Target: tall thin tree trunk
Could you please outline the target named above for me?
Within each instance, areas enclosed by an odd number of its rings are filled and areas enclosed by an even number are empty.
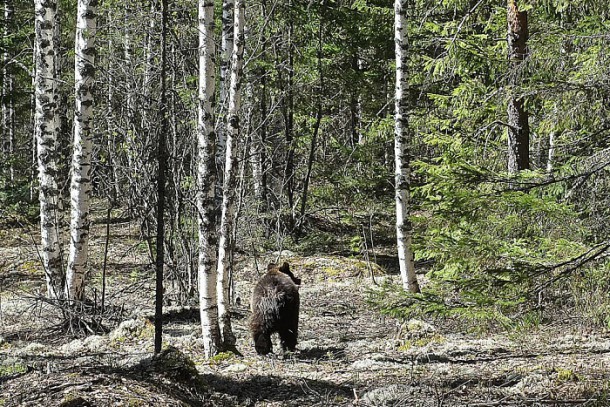
[[[521,76],[519,72],[528,52],[527,47],[528,34],[527,11],[519,11],[517,0],[508,0],[507,7],[508,33],[508,55],[510,74],[510,82],[513,92],[510,96],[507,109],[508,119],[508,172],[512,174],[530,168],[529,155],[529,148],[530,134],[528,119],[528,113],[524,107],[524,99],[514,94],[515,88],[519,85]]]
[[[145,61],[144,75],[142,85],[142,99],[143,105],[140,110],[140,129],[146,130],[150,128],[150,110],[152,109],[153,105],[151,97],[153,81],[154,51],[155,38],[157,34],[156,29],[156,21],[155,12],[156,2],[151,1],[150,8],[150,19],[148,23],[148,30],[145,51]]]
[[[33,67],[31,83],[33,91],[30,97],[30,123],[33,130],[31,140],[31,157],[30,186],[29,190],[30,198],[30,202],[34,202],[35,198],[35,187],[36,189],[35,181],[37,177],[38,166],[37,161],[37,145],[38,133],[36,130],[37,123],[36,118],[37,97],[35,89],[38,78],[36,65],[36,61],[39,54],[38,49],[38,40],[35,40],[33,46],[32,63]]]
[[[322,61],[323,45],[323,26],[322,15],[320,15],[318,31],[318,40],[317,61],[318,79],[316,103],[316,120],[314,124],[312,135],[306,175],[304,180],[303,187],[299,220],[298,225],[299,231],[304,221],[307,202],[309,185],[315,156],[315,152],[322,116],[322,95],[324,83],[323,80]]]
[[[58,139],[58,169],[57,180],[67,180],[70,176],[70,166],[66,164],[71,160],[71,149],[72,137],[70,137],[72,130],[69,125],[68,114],[68,106],[70,102],[69,95],[70,91],[67,87],[63,86],[62,76],[64,71],[64,65],[68,60],[65,56],[68,50],[62,46],[61,40],[62,24],[65,20],[62,10],[62,2],[57,0],[57,9],[54,18],[55,64],[55,77],[59,80],[56,88],[58,100],[57,114],[59,118]],[[65,193],[62,193],[62,208],[67,208],[70,204],[67,202],[68,198]],[[61,231],[62,237],[67,232],[66,227],[68,226],[63,220],[61,223]],[[63,188],[61,192],[66,192]]]
[[[322,106],[320,101],[318,104],[316,111],[316,120],[313,127],[309,155],[307,165],[307,170],[303,185],[300,213],[298,225],[300,234],[300,229],[305,219],[305,215],[307,204],[309,184],[310,182],[315,156],[315,150],[317,146],[317,142],[322,116]]]
[[[358,91],[356,103],[356,118],[355,122],[357,127],[358,145],[365,145],[365,133],[363,130],[362,122],[363,118],[363,95],[361,91]],[[358,72],[365,71],[365,63],[363,59],[359,55],[356,63]]]
[[[413,292],[419,292],[420,290],[415,271],[412,247],[412,225],[409,218],[410,192],[410,150],[412,141],[408,121],[407,78],[406,74],[408,45],[406,12],[407,0],[395,0],[395,37],[396,71],[395,118],[395,190],[397,246],[399,263],[402,281],[404,289]]]
[[[233,48],[234,48],[234,16],[235,0],[222,0],[222,29],[221,40],[220,63],[220,102],[218,112],[218,125],[216,129],[216,136],[217,140],[216,149],[217,181],[217,198],[222,197],[222,188],[224,184],[224,174],[227,131],[226,127],[227,123],[226,118],[228,107],[228,99],[230,84],[230,71]]]
[[[552,176],[554,162],[555,148],[555,141],[556,133],[552,131],[549,135],[548,142],[548,151],[546,159],[547,159],[546,166],[546,172],[548,177]]]
[[[295,152],[294,129],[294,48],[293,44],[294,28],[293,18],[292,1],[289,1],[288,51],[288,80],[286,92],[285,111],[285,125],[286,153],[284,179],[284,184],[285,192],[287,197],[290,210],[290,228],[293,229],[295,220],[294,207],[294,160]]]
[[[61,198],[56,178],[58,170],[57,162],[59,153],[58,132],[59,128],[57,82],[55,65],[56,59],[54,20],[57,9],[57,4],[55,0],[35,0],[35,32],[36,36],[35,55],[35,124],[34,128],[37,145],[37,163],[38,167],[41,235],[42,251],[41,256],[46,277],[47,289],[47,295],[51,298],[61,298],[63,294],[63,288],[65,276],[62,266],[62,255],[60,238],[61,216]]]
[[[88,255],[88,241],[90,225],[89,216],[89,206],[91,190],[91,158],[93,142],[93,107],[94,103],[93,92],[95,69],[95,47],[97,0],[79,0],[77,7],[76,37],[75,42],[75,103],[74,134],[71,187],[71,204],[70,241],[66,282],[66,297],[71,300],[83,300],[85,278]]]
[[[254,188],[254,193],[257,200],[261,207],[261,211],[266,211],[266,191],[265,149],[265,144],[267,136],[267,98],[266,94],[267,90],[267,71],[263,68],[260,74],[260,123],[259,130],[253,136],[251,147],[252,151],[251,157]],[[266,39],[263,39],[262,52],[261,59],[265,60],[266,50]]]
[[[363,136],[361,127],[362,115],[362,109],[361,90],[355,86],[350,95],[350,122],[351,138],[350,143],[353,149],[357,145],[361,145],[363,142]],[[352,68],[356,73],[358,78],[360,77],[359,73],[362,69],[363,62],[359,55],[358,49],[357,48],[352,56]]]
[[[261,122],[258,131],[255,131],[252,135],[250,158],[252,172],[254,195],[262,211],[264,212],[266,207],[266,193],[265,180],[266,176],[264,166],[264,141],[266,138],[266,125],[265,121],[266,111],[266,101],[263,95],[266,90],[265,81],[264,77],[261,77],[261,83],[262,89],[260,95],[260,102]]]
[[[3,79],[2,84],[2,123],[3,139],[0,139],[4,156],[9,158],[9,180],[14,181],[14,168],[13,163],[15,142],[14,123],[13,82],[12,65],[9,47],[7,46],[3,53],[2,75]],[[4,28],[3,33],[7,39],[11,34],[11,28],[15,26],[12,22],[13,16],[13,5],[12,0],[4,0]]]
[[[168,20],[168,0],[161,0],[161,16],[162,20],[161,29],[161,72],[160,107],[161,126],[158,138],[157,155],[158,166],[157,181],[157,207],[156,220],[157,225],[156,242],[155,277],[156,281],[155,300],[155,329],[154,352],[157,354],[161,352],[162,342],[163,302],[163,286],[165,250],[164,248],[165,234],[165,228],[164,215],[166,195],[166,178],[168,154],[167,151],[167,136],[169,129],[166,81],[167,61],[167,42]]]
[[[128,119],[125,127],[126,149],[126,156],[128,164],[128,182],[132,183],[136,182],[133,178],[136,172],[135,157],[137,153],[135,145],[136,132],[135,117],[135,100],[134,79],[132,73],[134,68],[133,65],[131,29],[129,19],[133,13],[128,3],[126,3],[124,13],[124,35],[123,42],[126,76],[125,80],[126,96],[124,105],[124,116]],[[128,208],[133,210],[134,208]]]
[[[256,199],[259,205],[259,210],[264,213],[267,212],[267,184],[265,144],[267,137],[267,88],[267,70],[264,63],[262,67],[257,74],[260,81],[260,94],[259,98],[260,102],[260,125],[258,130],[252,135],[251,152],[251,162],[253,179],[254,193]],[[266,25],[262,27],[261,50],[260,60],[267,61],[267,43],[268,39]],[[262,0],[261,4],[263,21],[267,21],[267,5],[266,0]]]
[[[231,241],[235,207],[235,185],[237,165],[237,157],[236,148],[241,132],[239,112],[241,105],[241,84],[243,61],[243,55],[245,39],[244,35],[245,5],[245,0],[237,0],[235,4],[234,17],[234,43],[231,66],[229,96],[229,102],[227,114],[227,130],[223,194],[222,208],[218,250],[218,264],[217,268],[218,280],[217,292],[218,296],[218,310],[220,321],[220,326],[224,344],[228,346],[234,345],[236,340],[231,328],[230,309],[230,286],[229,275],[231,254],[229,252],[232,246]]]
[[[115,69],[114,58],[114,42],[112,38],[108,39],[108,54],[111,56],[107,58],[107,67],[108,77],[107,81],[106,110],[106,129],[107,133],[106,138],[107,145],[108,169],[112,177],[110,188],[108,192],[112,204],[116,204],[120,194],[120,183],[117,169],[118,165],[116,160],[115,135],[116,118],[114,116],[114,110],[113,103],[115,96],[115,77],[114,73]],[[113,11],[109,9],[107,17],[108,24],[112,27],[113,21]]]
[[[204,342],[204,350],[207,357],[216,354],[221,345],[221,338],[218,320],[218,313],[216,287],[217,276],[216,271],[215,194],[216,172],[214,149],[215,140],[214,117],[215,85],[215,74],[214,11],[214,0],[199,0],[198,7],[199,49],[198,127],[197,131],[198,143],[197,166],[197,201],[199,236],[199,252],[198,273],[200,310],[202,334]]]

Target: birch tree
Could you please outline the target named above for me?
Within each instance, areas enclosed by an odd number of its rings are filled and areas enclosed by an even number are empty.
[[[3,52],[2,62],[2,123],[3,139],[1,139],[3,153],[5,153],[5,157],[9,157],[9,180],[14,181],[14,173],[13,160],[15,143],[14,124],[15,114],[13,100],[13,80],[11,55],[8,45]],[[12,0],[4,0],[4,26],[3,33],[6,39],[11,35],[10,28],[15,25],[12,24],[13,14],[13,7]]]
[[[396,65],[395,112],[395,188],[397,245],[400,271],[404,289],[413,292],[420,292],[419,286],[415,272],[413,254],[411,246],[412,236],[412,225],[409,219],[410,190],[410,151],[411,137],[408,126],[407,95],[407,81],[406,72],[408,44],[406,29],[407,25],[406,16],[406,10],[407,0],[395,0],[395,43]]]
[[[47,294],[49,298],[57,299],[62,297],[65,277],[62,267],[62,255],[59,232],[62,220],[61,215],[62,207],[60,193],[56,178],[58,170],[57,162],[59,153],[58,132],[60,124],[57,112],[58,105],[57,82],[55,65],[56,61],[55,36],[54,22],[57,9],[57,0],[35,0],[35,106],[34,129],[37,147],[37,160],[39,184],[40,217],[41,229],[41,257],[46,278]]]
[[[237,157],[236,148],[240,133],[240,128],[241,82],[243,62],[243,53],[245,40],[244,33],[244,22],[245,4],[244,0],[237,0],[235,4],[234,17],[234,37],[230,76],[229,100],[227,115],[227,129],[222,208],[218,252],[218,263],[217,267],[218,281],[217,291],[218,295],[218,309],[224,345],[235,345],[235,337],[232,333],[230,315],[230,288],[229,279],[231,240],[235,207],[235,185],[237,165]]]
[[[223,183],[225,161],[226,143],[226,114],[228,107],[228,102],[230,70],[232,56],[234,45],[234,16],[235,0],[222,0],[222,30],[220,59],[220,95],[219,124],[217,128],[216,163],[219,170],[218,177],[218,184],[222,185]]]
[[[95,69],[95,57],[96,51],[95,44],[97,0],[79,0],[77,7],[76,36],[75,43],[75,100],[74,139],[70,189],[71,203],[70,242],[66,280],[66,295],[69,300],[83,300],[85,278],[88,255],[88,241],[90,224],[89,217],[89,204],[91,192],[91,157],[93,142],[93,107],[94,103],[93,92]]]
[[[216,274],[215,192],[216,172],[214,149],[215,139],[214,123],[215,65],[214,55],[215,51],[214,36],[214,0],[199,0],[198,7],[199,49],[198,121],[197,130],[198,147],[197,160],[197,201],[199,237],[199,252],[198,269],[200,316],[205,355],[209,357],[215,354],[221,345],[221,341],[218,317],[216,286],[217,279]]]

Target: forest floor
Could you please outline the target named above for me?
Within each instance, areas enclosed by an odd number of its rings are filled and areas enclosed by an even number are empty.
[[[566,320],[546,327],[533,326],[509,333],[461,333],[458,325],[411,320],[406,322],[383,316],[367,303],[367,294],[381,279],[399,279],[395,274],[379,275],[372,281],[367,263],[357,259],[330,255],[304,257],[293,253],[281,253],[302,280],[299,346],[295,354],[281,355],[275,340],[276,355],[264,357],[256,356],[247,331],[250,292],[261,271],[278,253],[259,259],[241,258],[236,271],[236,303],[232,319],[239,355],[225,353],[208,360],[204,359],[197,307],[167,307],[164,329],[164,350],[160,356],[152,357],[154,328],[151,322],[154,285],[144,246],[137,243],[130,225],[114,224],[108,255],[108,309],[102,321],[110,332],[74,338],[66,333],[58,308],[42,300],[44,286],[33,241],[20,230],[3,230],[0,235],[0,406],[390,406],[519,406],[610,405],[610,334],[600,331],[581,332]],[[93,237],[91,264],[101,270],[104,239]],[[91,284],[100,287],[100,274],[93,274]],[[99,303],[99,294],[90,293]]]

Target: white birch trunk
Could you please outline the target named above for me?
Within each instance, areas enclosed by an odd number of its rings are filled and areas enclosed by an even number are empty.
[[[546,172],[548,176],[552,176],[553,167],[553,163],[555,151],[555,132],[551,132],[549,135],[548,144],[548,151],[546,167]]]
[[[2,88],[2,120],[3,140],[5,157],[9,157],[10,161],[9,168],[9,180],[14,181],[14,171],[12,158],[14,154],[14,117],[13,90],[13,76],[10,68],[11,62],[11,57],[7,46],[3,53],[3,69],[2,73],[3,77]],[[12,26],[13,12],[12,0],[5,0],[4,5],[4,28],[3,33],[7,39],[11,35],[9,26]]]
[[[216,163],[218,170],[218,175],[220,187],[224,184],[224,176],[223,172],[225,165],[226,139],[226,113],[228,109],[229,79],[229,74],[234,46],[234,10],[235,4],[234,0],[222,0],[222,30],[221,45],[220,78],[220,95],[219,124],[217,128]]]
[[[407,0],[395,0],[395,42],[396,66],[395,115],[395,187],[397,244],[400,272],[404,289],[413,292],[420,292],[415,271],[413,255],[411,246],[412,236],[412,226],[409,218],[410,190],[410,138],[408,126],[407,95],[406,96],[407,82],[406,72],[408,43],[406,29],[407,24],[406,17],[406,10]]]
[[[35,32],[36,38],[35,53],[35,108],[34,129],[37,147],[37,162],[38,170],[42,253],[41,256],[46,277],[48,298],[61,298],[63,294],[64,275],[61,264],[62,260],[60,239],[61,215],[61,197],[56,178],[58,172],[57,161],[59,152],[58,131],[60,124],[57,113],[59,96],[58,98],[55,62],[56,58],[54,21],[57,10],[57,0],[35,0]]]
[[[359,92],[357,99],[356,107],[356,111],[358,127],[358,145],[365,145],[365,133],[362,128],[363,106],[363,95]],[[358,57],[357,62],[357,67],[359,71],[363,71],[366,69],[364,60],[360,57]]]
[[[197,171],[197,200],[199,235],[199,255],[198,270],[200,313],[202,333],[206,357],[210,357],[217,353],[221,343],[220,332],[218,322],[218,313],[216,289],[216,246],[215,223],[215,167],[214,144],[215,140],[214,125],[215,64],[214,57],[215,50],[214,37],[214,0],[199,0],[198,12],[199,38],[199,78],[198,101],[198,126],[197,130],[198,144]]]
[[[93,92],[95,68],[95,52],[96,16],[98,0],[78,0],[75,45],[75,104],[74,133],[71,186],[70,185],[71,203],[70,242],[66,280],[66,297],[70,300],[83,300],[83,295],[87,261],[88,257],[89,217],[89,205],[91,190],[90,174],[93,132]]]
[[[241,92],[240,88],[243,62],[243,53],[245,40],[244,33],[244,24],[245,4],[244,0],[237,0],[235,4],[234,17],[234,44],[231,65],[229,97],[227,116],[227,127],[223,193],[220,231],[218,249],[218,264],[217,268],[218,280],[218,306],[221,331],[224,343],[228,345],[235,345],[235,337],[232,332],[230,317],[230,286],[229,277],[231,240],[236,198],[235,194],[237,162],[236,146],[240,133],[240,122],[239,117],[241,101]]]
[[[35,181],[37,177],[38,166],[37,163],[37,137],[38,135],[36,129],[37,123],[35,118],[36,114],[37,98],[36,91],[33,91],[30,97],[30,123],[32,127],[31,148],[31,171],[30,176],[31,180],[30,187],[30,202],[33,202],[35,198],[36,188]],[[36,71],[37,73],[36,63],[38,56],[38,40],[35,40],[33,46],[32,61],[33,71],[32,69],[31,81],[32,89],[36,90],[37,76]]]

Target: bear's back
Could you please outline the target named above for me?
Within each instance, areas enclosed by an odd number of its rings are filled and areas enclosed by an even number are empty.
[[[299,294],[298,287],[288,275],[278,271],[272,270],[262,277],[255,287],[252,298],[252,307],[255,304],[259,304],[266,299],[272,299],[278,301],[282,304],[299,301]]]
[[[272,263],[267,268],[268,272],[256,284],[252,293],[250,328],[257,353],[263,355],[272,351],[271,335],[275,332],[279,334],[283,350],[295,351],[298,337],[299,311],[300,304],[299,289],[301,280],[292,273],[287,261],[280,267]]]

